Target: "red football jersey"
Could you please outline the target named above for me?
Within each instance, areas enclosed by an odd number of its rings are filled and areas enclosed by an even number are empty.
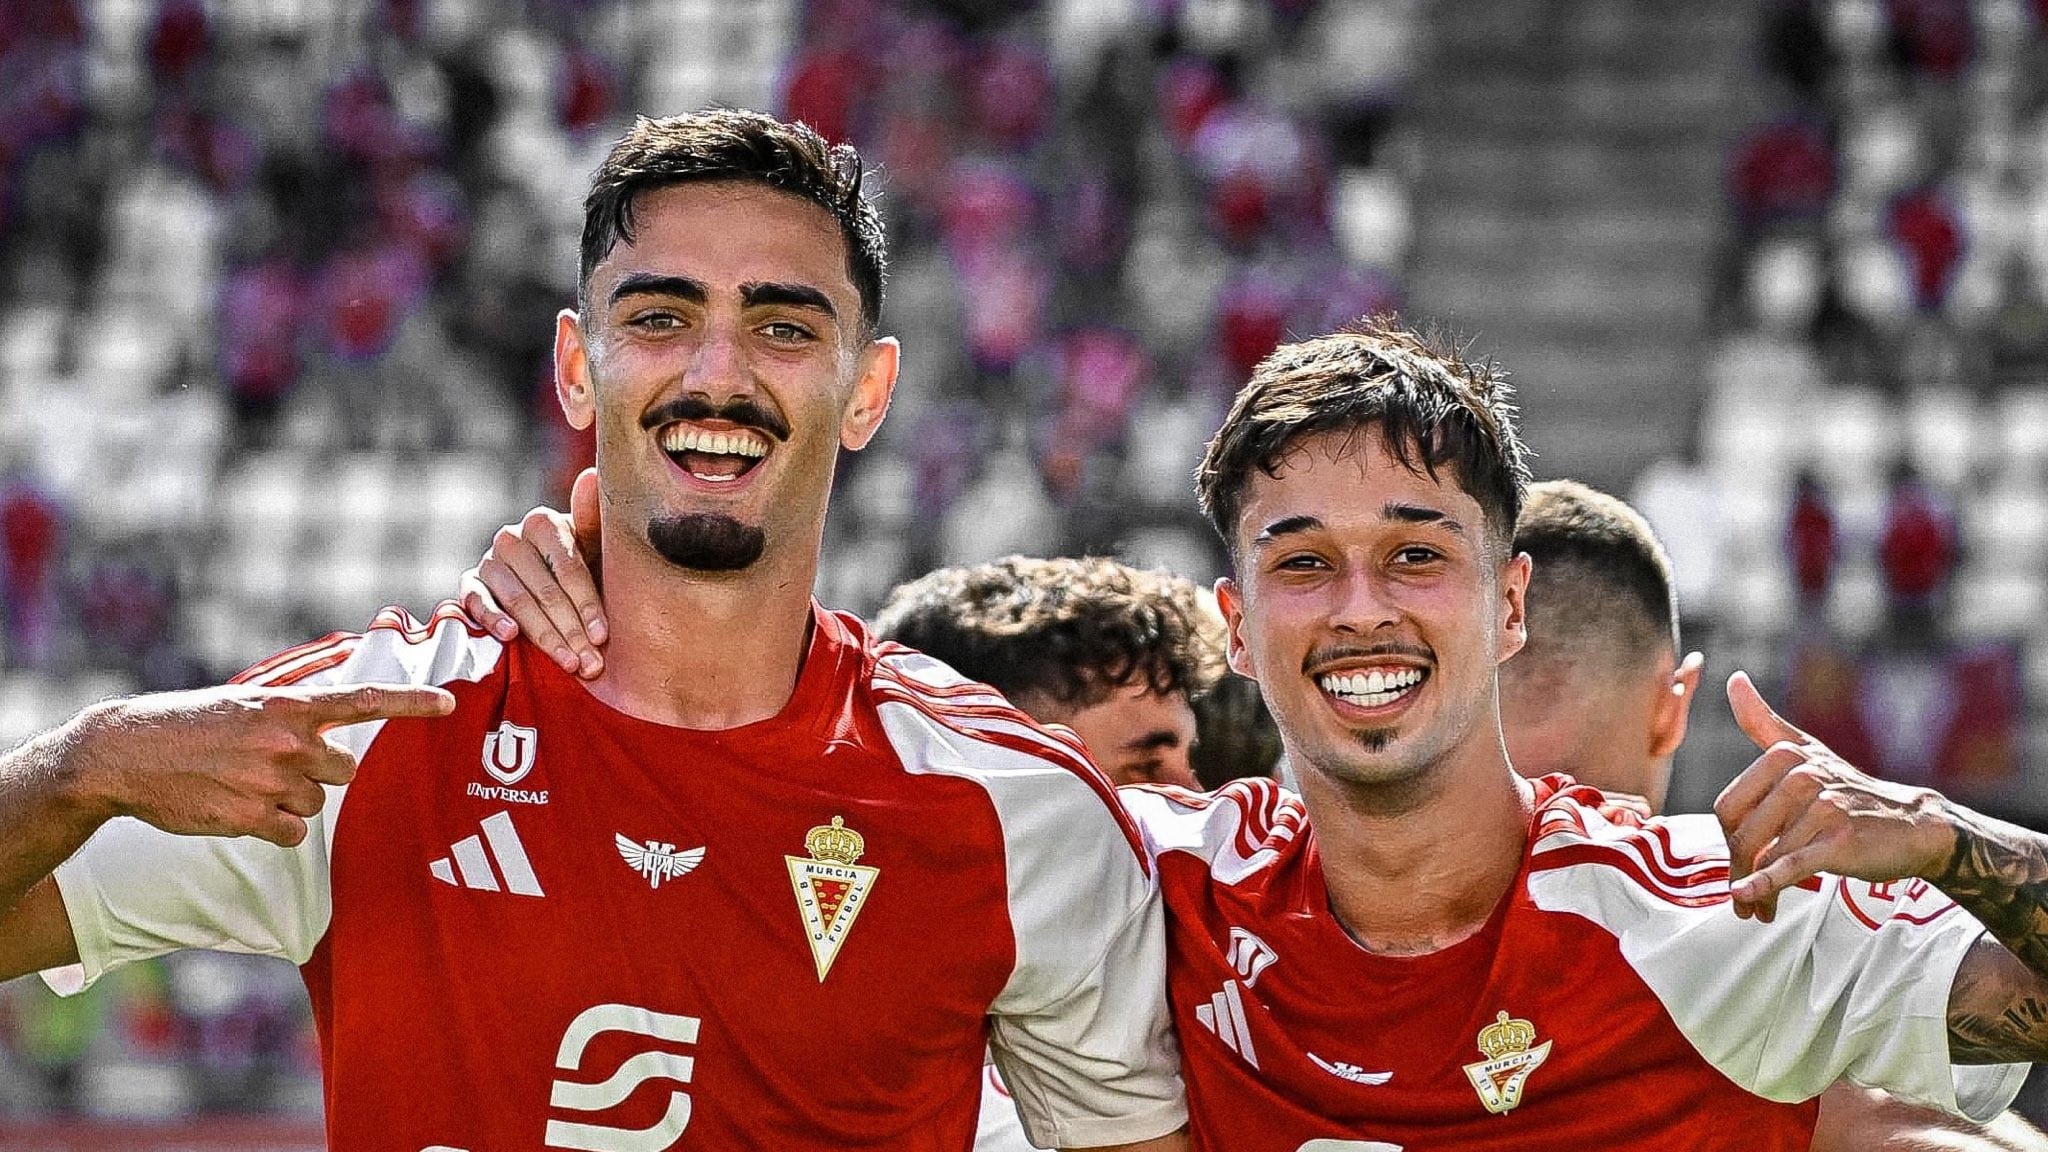
[[[297,649],[251,670],[267,683],[400,681],[445,684],[458,698],[453,716],[338,729],[361,763],[296,850],[255,841],[172,837],[130,820],[112,823],[57,873],[88,978],[127,960],[194,945],[275,954],[301,962],[320,1029],[332,1148],[347,1150],[949,1149],[972,1147],[985,1047],[993,1043],[1033,1137],[1048,1145],[1098,1145],[1147,1139],[1178,1127],[1185,1113],[1163,993],[1164,944],[1154,885],[1127,820],[1078,748],[916,652],[869,642],[857,620],[819,610],[794,698],[779,716],[730,731],[694,732],[638,720],[609,709],[530,645],[501,646],[449,610],[426,624],[389,612],[368,632]]]
[[[1153,850],[1167,907],[1172,1008],[1181,1039],[1196,1148],[1248,1152],[1470,1152],[1482,1149],[1759,1150],[1808,1148],[1819,1092],[1844,1075],[1911,1099],[1984,1118],[2004,1108],[2024,1078],[2025,1067],[1950,1068],[1944,1012],[1954,969],[1982,928],[1926,885],[1877,886],[1832,878],[1784,895],[1774,924],[1738,920],[1727,906],[1726,846],[1711,816],[1642,822],[1602,811],[1600,793],[1552,776],[1537,783],[1539,806],[1523,871],[1481,932],[1435,954],[1395,958],[1365,952],[1331,915],[1314,833],[1299,799],[1267,781],[1239,781],[1212,795],[1128,787],[1122,794]]]

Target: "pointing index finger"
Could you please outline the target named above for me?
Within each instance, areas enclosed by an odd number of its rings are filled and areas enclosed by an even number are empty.
[[[306,696],[314,722],[321,729],[394,718],[434,717],[450,714],[455,708],[455,698],[446,689],[423,685],[389,684],[359,684],[316,688],[309,690]]]

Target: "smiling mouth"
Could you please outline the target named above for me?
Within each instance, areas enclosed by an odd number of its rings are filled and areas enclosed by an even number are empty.
[[[1380,708],[1394,704],[1411,695],[1428,676],[1427,669],[1405,666],[1383,667],[1328,673],[1316,677],[1317,684],[1325,693],[1337,700],[1358,708]]]
[[[698,480],[713,484],[733,483],[745,476],[765,458],[773,445],[765,434],[749,428],[709,429],[691,423],[678,421],[665,425],[656,433],[658,446],[676,466]]]

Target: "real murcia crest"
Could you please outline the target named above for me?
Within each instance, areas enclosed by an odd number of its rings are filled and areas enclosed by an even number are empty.
[[[673,844],[649,840],[642,845],[615,832],[615,842],[622,859],[649,881],[652,888],[658,889],[664,879],[680,878],[692,871],[704,860],[705,847],[676,851]]]
[[[485,736],[482,751],[482,765],[488,774],[504,785],[514,785],[528,775],[534,766],[537,741],[536,729],[505,721]]]
[[[1535,1025],[1525,1019],[1511,1019],[1506,1011],[1499,1011],[1496,1022],[1481,1030],[1477,1038],[1477,1046],[1486,1059],[1463,1066],[1482,1103],[1491,1114],[1506,1114],[1520,1103],[1527,1079],[1548,1057],[1552,1044],[1548,1039],[1537,1046]]]
[[[843,817],[834,816],[830,824],[813,827],[804,838],[809,857],[786,856],[791,881],[820,982],[824,981],[842,945],[864,905],[880,869],[855,863],[865,851],[864,837],[844,824]]]

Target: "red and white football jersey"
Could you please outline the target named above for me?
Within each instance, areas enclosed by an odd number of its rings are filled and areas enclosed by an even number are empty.
[[[1183,1051],[1196,1148],[1246,1152],[1469,1152],[1482,1149],[1760,1150],[1808,1148],[1819,1092],[1841,1077],[1983,1120],[2005,1108],[2025,1077],[2025,1066],[1951,1067],[1945,1010],[1954,970],[1982,927],[1929,886],[1823,879],[1783,895],[1773,924],[1738,920],[1729,909],[1725,841],[1712,817],[1609,821],[1597,792],[1557,775],[1537,782],[1538,809],[1523,872],[1480,934],[1432,955],[1387,958],[1361,949],[1331,915],[1315,838],[1299,799],[1268,781],[1239,781],[1210,796],[1170,789],[1124,788],[1123,798],[1149,841],[1167,906],[1172,1007]]]
[[[726,732],[689,732],[612,711],[528,644],[502,646],[449,609],[424,624],[389,610],[363,636],[340,635],[260,664],[247,676],[271,684],[394,681],[446,685],[459,700],[452,717],[359,725],[332,734],[361,755],[354,783],[334,789],[303,846],[166,835],[130,819],[112,822],[56,873],[83,962],[51,979],[75,987],[122,963],[189,946],[276,955],[301,963],[318,1022],[332,1148],[393,1150],[969,1149],[974,1138],[985,1048],[993,1046],[1032,1138],[1047,1146],[1092,1146],[1149,1139],[1181,1126],[1186,1112],[1164,997],[1164,936],[1154,883],[1129,822],[1074,742],[1037,727],[990,692],[913,651],[871,642],[856,619],[818,609],[797,690],[780,716]]]

